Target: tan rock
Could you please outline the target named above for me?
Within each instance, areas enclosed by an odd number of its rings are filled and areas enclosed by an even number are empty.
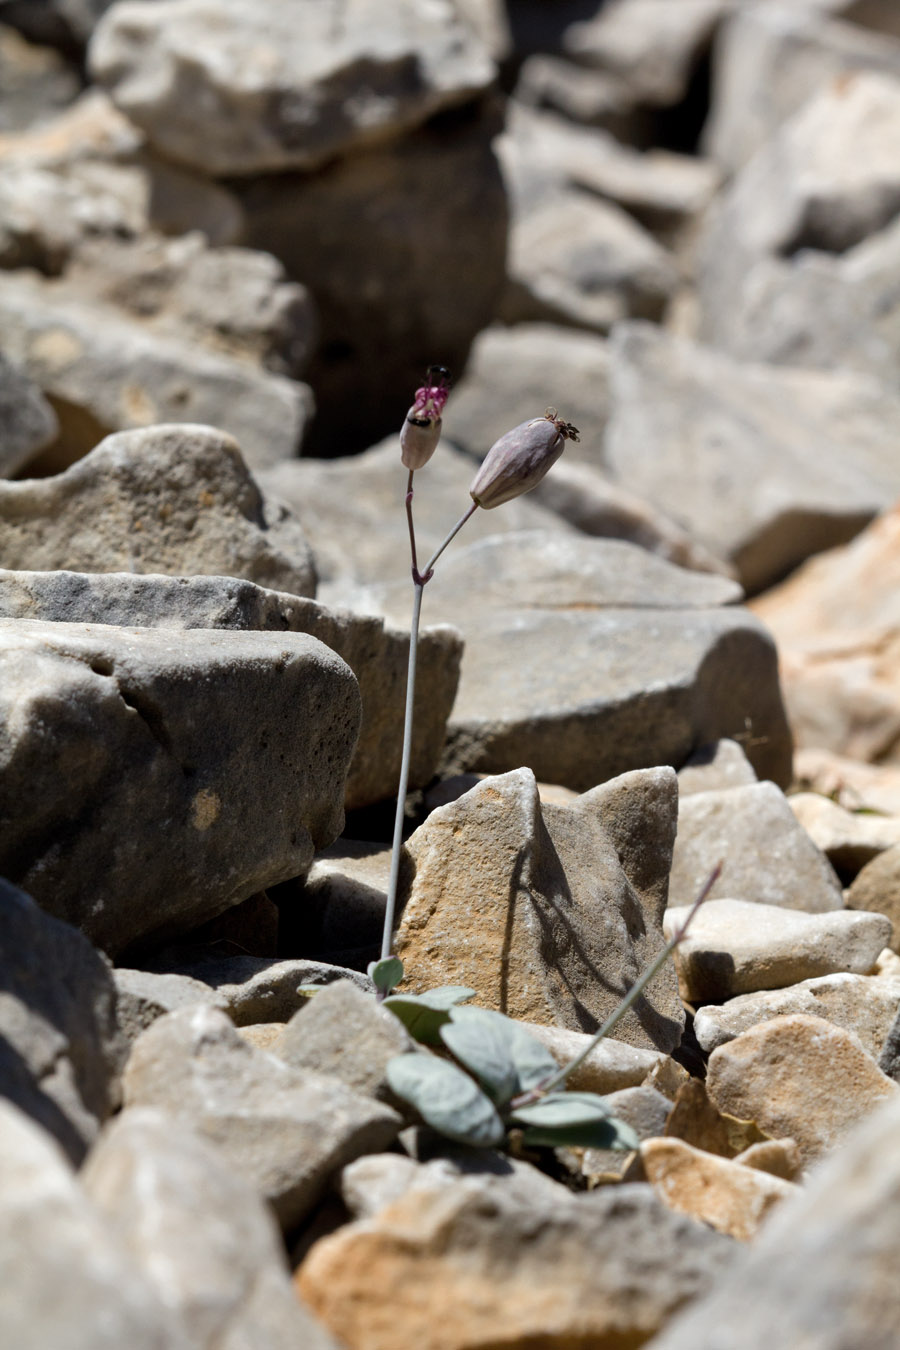
[[[758,1143],[765,1141],[766,1137],[754,1122],[735,1118],[719,1111],[710,1099],[704,1080],[690,1078],[678,1088],[664,1132],[666,1136],[681,1140],[704,1152],[726,1158],[733,1158]]]
[[[680,798],[694,793],[748,785],[757,781],[757,776],[739,740],[722,739],[696,751],[678,773]]]
[[[814,1162],[846,1137],[852,1127],[898,1090],[898,1085],[884,1075],[853,1034],[820,1018],[800,1014],[776,1018],[717,1048],[709,1058],[707,1088],[718,1109],[743,1119],[753,1119],[771,1137],[793,1137],[807,1166]]]
[[[797,1181],[802,1173],[802,1160],[795,1141],[790,1139],[765,1140],[749,1146],[735,1157],[735,1162],[747,1167],[756,1169],[788,1181]]]
[[[796,783],[803,788],[830,797],[851,811],[866,809],[888,815],[900,815],[900,766],[887,764],[871,764],[839,755],[826,749],[799,747],[795,755],[794,770]]]
[[[889,944],[892,950],[900,953],[900,843],[882,853],[863,868],[851,885],[847,894],[847,903],[852,909],[873,911],[887,916],[893,924],[893,936]]]
[[[900,818],[864,812],[852,812],[822,794],[804,792],[790,795],[788,801],[798,821],[828,858],[845,883],[849,883],[858,872],[877,856],[900,842]]]
[[[533,772],[523,768],[484,781],[458,801],[435,811],[407,842],[407,866],[400,880],[406,903],[394,945],[417,991],[445,983],[474,987],[479,1003],[521,1019],[583,1030],[604,1019],[662,947],[661,921],[677,805],[675,775],[671,769],[638,770],[585,793],[570,807],[541,805]],[[669,1051],[679,1042],[683,1015],[670,965],[617,1027],[617,1036],[628,1043]]]
[[[643,1142],[640,1147],[641,1159],[648,1179],[661,1199],[673,1210],[701,1220],[720,1232],[741,1240],[752,1238],[771,1208],[795,1190],[791,1182],[705,1152],[675,1138],[654,1138]]]
[[[605,1095],[647,1083],[657,1087],[665,1095],[674,1095],[673,1082],[679,1082],[685,1071],[663,1052],[629,1044],[607,1036],[599,1042],[567,1080],[568,1088]],[[561,1068],[582,1052],[591,1037],[587,1034],[561,1027],[524,1022],[523,1027],[550,1052]]]
[[[864,975],[870,972],[891,935],[890,921],[883,915],[863,915],[840,909],[819,915],[741,900],[718,899],[712,904],[704,905],[694,917],[688,933],[675,952],[675,962],[683,998],[690,1003],[703,1003],[754,991],[776,989],[839,970]],[[669,908],[664,919],[664,931],[670,940],[691,912],[687,907]]]

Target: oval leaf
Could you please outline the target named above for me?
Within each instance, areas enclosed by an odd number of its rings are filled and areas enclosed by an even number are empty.
[[[379,961],[369,963],[367,972],[376,989],[389,993],[399,984],[403,977],[404,968],[402,963],[398,957],[392,955]]]
[[[546,1081],[558,1071],[558,1065],[552,1054],[519,1023],[507,1016],[494,1010],[461,1008],[451,1010],[450,1019],[455,1022],[459,1015],[477,1011],[481,1017],[492,1022],[505,1042],[516,1069],[517,1081],[512,1095],[531,1090]]]
[[[386,1067],[387,1081],[396,1095],[417,1109],[425,1122],[444,1136],[458,1142],[485,1147],[501,1144],[505,1136],[504,1124],[491,1102],[471,1077],[452,1064],[427,1054],[414,1052],[390,1058]]]
[[[475,996],[475,990],[465,986],[442,986],[418,995],[422,1002],[435,1009],[444,1010],[466,1002]]]
[[[555,1127],[527,1127],[523,1135],[523,1143],[529,1147],[574,1147],[608,1149],[620,1151],[632,1151],[639,1147],[638,1137],[632,1127],[613,1116],[586,1124]]]
[[[440,1037],[452,1054],[472,1073],[495,1103],[504,1105],[515,1094],[518,1078],[503,1024],[507,1019],[500,1018],[500,1025],[488,1010],[478,1008],[456,1007],[450,1011],[450,1021],[440,1028]]]
[[[512,1119],[518,1124],[548,1129],[590,1124],[609,1118],[613,1112],[603,1097],[590,1093],[553,1093],[535,1103],[516,1109],[512,1114]]]
[[[464,1000],[474,996],[475,991],[463,986],[447,986],[418,995],[412,994],[394,994],[384,999],[382,1006],[387,1008],[399,1018],[413,1038],[422,1043],[436,1045],[440,1044],[439,1029],[449,1021],[450,1009]]]

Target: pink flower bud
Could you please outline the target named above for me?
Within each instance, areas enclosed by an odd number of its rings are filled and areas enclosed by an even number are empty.
[[[548,408],[544,416],[521,424],[501,437],[490,449],[472,483],[470,493],[474,501],[484,509],[491,509],[532,489],[544,476],[563,451],[566,440],[578,441],[578,429],[557,416],[556,409]]]
[[[407,413],[400,435],[401,459],[404,466],[412,471],[422,468],[432,456],[440,438],[442,426],[442,414],[449,392],[449,372],[443,366],[429,366],[425,385],[416,390],[414,403]]]

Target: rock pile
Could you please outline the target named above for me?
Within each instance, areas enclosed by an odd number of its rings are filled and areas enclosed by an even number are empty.
[[[517,0],[155,0],[0,0],[0,1269],[0,1328],[15,1350],[484,1350],[513,1343],[550,1349],[755,1350],[766,1342],[829,1350],[896,1345],[900,992],[899,400],[900,26],[893,0],[618,0],[540,5]],[[466,1148],[428,1129],[401,1093],[390,1062],[416,1045],[365,973],[381,948],[410,641],[409,530],[397,431],[430,360],[455,370],[439,451],[415,479],[412,501],[420,567],[469,507],[471,477],[497,437],[547,408],[581,432],[533,494],[473,515],[425,591],[393,948],[403,958],[407,1008],[442,984],[472,990],[485,1028],[506,1014],[546,1075],[580,1057],[568,1087],[605,1096],[630,1148],[537,1143],[516,1127],[502,1149]],[[712,874],[718,879],[676,951],[606,1039],[591,1036],[664,949]]]

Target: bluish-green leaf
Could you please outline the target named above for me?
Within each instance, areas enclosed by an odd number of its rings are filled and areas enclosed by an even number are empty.
[[[445,986],[420,995],[410,994],[396,994],[388,996],[383,1002],[383,1006],[395,1014],[415,1039],[426,1044],[440,1045],[439,1030],[449,1020],[450,1009],[459,1003],[474,996],[475,991],[463,986]]]
[[[368,975],[377,989],[388,994],[401,982],[404,972],[403,964],[398,957],[392,955],[379,961],[369,963],[367,970]]]
[[[450,1022],[440,1027],[440,1037],[451,1052],[476,1078],[494,1102],[501,1105],[509,1101],[516,1092],[518,1080],[515,1064],[511,1054],[505,1018],[497,1016],[488,1010],[472,1007],[454,1007],[450,1012]]]
[[[529,1105],[518,1108],[511,1115],[516,1124],[548,1129],[590,1124],[611,1117],[612,1110],[604,1098],[596,1094],[575,1092],[560,1092],[551,1094]]]
[[[415,1052],[393,1057],[386,1066],[387,1081],[396,1095],[417,1109],[425,1122],[441,1134],[457,1142],[484,1147],[498,1145],[505,1137],[505,1127],[493,1104],[472,1078],[456,1066],[428,1054]]]
[[[505,1042],[516,1069],[517,1081],[512,1095],[531,1090],[547,1080],[557,1072],[558,1066],[553,1056],[520,1023],[497,1011],[485,1009],[476,1009],[481,1017],[492,1022]],[[452,1022],[456,1020],[457,1010],[453,1010],[450,1015]],[[464,1008],[458,1010],[462,1014],[473,1010]]]
[[[631,1151],[639,1147],[639,1139],[631,1126],[613,1116],[577,1125],[550,1127],[531,1126],[524,1130],[523,1143],[530,1147],[574,1147],[608,1149],[620,1151]]]

